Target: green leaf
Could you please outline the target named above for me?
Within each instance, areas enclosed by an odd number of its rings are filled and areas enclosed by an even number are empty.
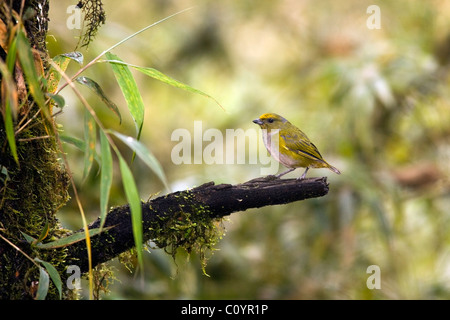
[[[122,120],[121,115],[118,108],[106,95],[98,83],[97,83],[93,80],[87,77],[83,76],[77,78],[74,80],[86,86],[94,92],[107,106],[110,109],[118,116],[120,122],[120,124]]]
[[[83,55],[79,52],[71,52],[69,53],[61,54],[56,56],[52,58],[53,62],[64,72],[65,72],[71,60],[75,61],[81,65],[83,62]],[[48,73],[47,78],[47,91],[50,93],[54,93],[57,88],[62,76],[60,72],[52,67],[51,67]]]
[[[64,135],[59,135],[60,140],[66,143],[70,144],[74,146],[81,151],[85,152],[86,145],[85,141],[82,140],[75,137]],[[94,157],[97,162],[97,163],[101,163],[100,159],[95,151],[94,156]]]
[[[75,52],[66,53],[61,55],[75,61],[81,65],[83,64],[84,58],[82,53],[77,51],[73,51]]]
[[[3,77],[2,82],[5,82],[7,92],[6,96],[9,101],[14,121],[17,119],[18,105],[18,94],[15,81],[13,75],[17,57],[17,38],[14,38],[10,46],[6,59],[6,66],[1,60],[1,70]]]
[[[56,104],[58,108],[62,109],[65,105],[65,100],[62,96],[58,94],[46,93],[46,96],[52,100]]]
[[[16,39],[14,39],[10,47],[6,60],[6,64],[2,61],[0,61],[0,71],[2,75],[2,83],[5,89],[5,110],[4,119],[6,135],[11,154],[18,165],[19,162],[15,137],[14,128],[14,121],[17,117],[18,101],[18,96],[16,86],[12,76],[12,73],[14,69],[16,54]]]
[[[107,138],[104,132],[100,130],[101,157],[101,166],[100,189],[100,219],[101,223],[100,225],[100,229],[102,228],[106,219],[108,204],[112,182],[113,176],[113,162],[109,143]]]
[[[44,266],[51,278],[57,289],[58,290],[60,299],[62,298],[62,283],[61,278],[58,272],[55,267],[51,264],[38,258],[35,258],[34,260],[40,263]]]
[[[19,162],[15,137],[13,120],[12,115],[10,101],[9,98],[6,102],[5,119],[5,129],[9,147],[10,147],[11,153],[13,157],[17,164],[19,163]]]
[[[64,135],[60,135],[59,137],[62,142],[68,143],[74,146],[80,150],[83,151],[85,150],[85,145],[86,145],[84,141],[75,137]]]
[[[6,62],[8,70],[11,72],[13,71],[15,66],[17,55],[17,38],[14,38],[13,41],[12,41],[8,51]]]
[[[40,272],[40,276],[39,281],[38,288],[36,296],[36,300],[45,300],[46,296],[48,292],[49,282],[49,276],[48,274],[43,267],[39,267]]]
[[[35,246],[40,249],[50,249],[61,248],[72,244],[81,241],[85,240],[85,233],[86,232],[82,231],[73,234],[69,236],[50,242],[44,244],[40,243],[36,244]],[[112,228],[113,226],[105,228],[104,227],[102,231],[100,228],[94,228],[89,230],[89,233],[90,237],[100,234],[102,232]],[[26,238],[28,242],[28,239],[33,237],[31,237],[27,235],[27,237],[22,231],[22,233]]]
[[[28,40],[23,32],[19,31],[17,34],[17,51],[22,68],[26,78],[29,90],[34,100],[40,108],[44,113],[47,118],[50,118],[49,111],[45,104],[45,101],[43,92],[41,89],[38,75],[36,69],[34,60],[29,41]]]
[[[54,93],[56,90],[62,77],[61,73],[53,67],[51,67],[47,75],[47,91],[50,93]],[[57,55],[52,59],[55,64],[59,66],[60,70],[61,69],[64,73],[67,68],[71,60],[63,55]]]
[[[112,63],[111,66],[117,81],[121,89],[123,95],[126,101],[129,111],[135,122],[137,133],[137,139],[139,140],[141,134],[144,118],[144,112],[145,108],[143,100],[134,78],[127,65],[116,64]],[[119,57],[111,53],[107,52],[106,56],[109,60],[113,60],[122,61]]]
[[[24,237],[26,241],[30,244],[34,243],[36,239],[33,237],[32,237],[29,235],[21,231],[20,231],[21,233]]]
[[[149,76],[162,82],[172,86],[178,88],[194,93],[199,94],[208,98],[212,100],[223,109],[224,109],[218,101],[211,96],[182,82],[176,80],[153,68],[143,67],[138,66],[126,63],[122,61],[118,60],[107,60],[104,62],[110,62],[108,63],[133,67],[137,70]]]
[[[123,158],[120,154],[116,154],[118,155],[121,174],[126,197],[129,203],[131,214],[132,226],[134,239],[136,247],[137,255],[139,265],[143,271],[143,238],[142,215],[142,210],[140,197],[136,186],[134,178],[131,171]]]
[[[92,166],[95,155],[96,137],[96,124],[95,120],[91,115],[87,109],[85,109],[84,126],[84,138],[85,142],[84,157],[84,164],[83,179],[86,178]]]
[[[41,233],[38,238],[37,240],[36,238],[32,244],[38,244],[36,243],[40,242],[47,237],[49,231],[49,227],[48,220],[47,220]]]
[[[132,149],[138,156],[158,177],[163,183],[166,189],[170,192],[170,188],[168,182],[161,165],[154,155],[146,148],[144,144],[129,136],[126,136],[115,131],[109,131],[117,137]]]

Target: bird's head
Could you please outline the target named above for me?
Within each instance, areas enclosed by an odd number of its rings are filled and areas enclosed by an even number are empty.
[[[253,120],[253,122],[257,124],[263,129],[280,129],[284,124],[288,122],[286,119],[279,115],[274,113],[266,113],[262,115],[257,119]]]

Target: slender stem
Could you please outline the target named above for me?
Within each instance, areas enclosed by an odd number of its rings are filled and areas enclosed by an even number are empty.
[[[41,136],[29,138],[18,139],[18,141],[24,142],[25,141],[29,141],[43,139],[47,139],[52,137],[49,135],[44,135],[46,136]]]
[[[13,243],[6,238],[2,235],[0,233],[0,238],[1,238],[15,249],[21,253],[28,259],[32,262],[37,266],[39,267],[39,264],[32,258],[23,251]]]
[[[97,60],[106,53],[112,50],[120,45],[125,42],[143,32],[150,28],[155,26],[175,16],[192,9],[194,8],[194,6],[182,10],[162,19],[148,26],[147,26],[131,35],[125,38],[112,46],[108,49],[104,51],[95,59],[93,60]]]
[[[34,120],[41,111],[40,108],[27,122],[18,129],[15,133],[16,136],[30,123]],[[25,119],[25,116],[22,118]],[[28,110],[27,113],[29,112]],[[20,122],[19,125],[21,124]],[[31,110],[31,107],[30,108]]]
[[[72,81],[88,68],[97,62],[103,55],[124,43],[125,42],[145,31],[150,28],[155,26],[175,16],[185,12],[194,8],[196,6],[191,6],[193,7],[190,7],[175,13],[156,22],[147,26],[127,37],[105,50],[95,58],[77,72],[75,74],[71,79],[71,81]],[[55,93],[56,94],[57,94],[68,85],[69,85],[69,82],[67,82],[61,86]]]
[[[89,290],[89,296],[92,301],[93,297],[93,281],[92,260],[92,256],[91,243],[90,238],[89,231],[86,231],[87,226],[87,222],[83,208],[77,190],[69,165],[68,161],[62,147],[61,141],[57,137],[57,141],[68,172],[77,204],[81,214],[83,224],[83,228],[85,228],[86,246],[88,258],[88,268]],[[72,88],[77,96],[93,115],[97,122],[99,122],[99,120],[96,116],[95,112],[86,100],[76,88],[73,82],[57,64],[50,60],[50,64],[56,69]],[[54,131],[56,136],[57,131],[54,124]]]

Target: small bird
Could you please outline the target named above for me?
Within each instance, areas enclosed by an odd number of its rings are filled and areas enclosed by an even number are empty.
[[[271,155],[279,162],[290,169],[275,176],[278,178],[300,167],[306,168],[300,180],[305,178],[309,168],[327,168],[340,175],[340,171],[325,161],[319,152],[317,148],[302,131],[295,126],[291,124],[288,120],[277,114],[271,113],[262,114],[258,119],[252,121],[263,129],[263,138],[265,146]],[[277,134],[279,135],[278,147],[276,141],[272,142],[272,137]]]

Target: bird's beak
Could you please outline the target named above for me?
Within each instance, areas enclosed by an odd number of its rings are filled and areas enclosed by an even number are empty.
[[[259,119],[257,119],[253,120],[254,123],[260,125],[264,124],[263,123],[263,121]]]

